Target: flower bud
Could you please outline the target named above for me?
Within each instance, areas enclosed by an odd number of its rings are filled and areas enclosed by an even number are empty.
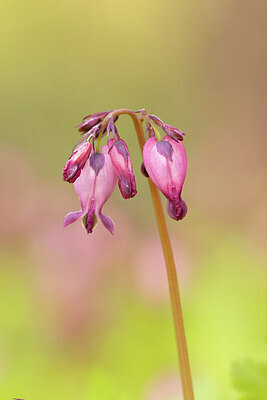
[[[112,139],[108,141],[109,152],[114,169],[115,173],[118,178],[118,182],[119,188],[124,199],[128,199],[133,197],[137,194],[136,188],[135,175],[134,177],[132,165],[129,154],[128,148],[125,142],[121,139],[117,140]]]
[[[87,132],[100,122],[102,120],[98,117],[94,117],[87,120],[84,120],[78,127],[78,131],[81,132],[85,133]]]
[[[163,128],[164,123],[163,123],[161,119],[155,115],[149,115],[149,117],[155,124],[161,128]]]
[[[91,143],[86,141],[80,144],[75,150],[67,161],[63,170],[63,180],[72,183],[79,177],[84,166],[90,154],[92,147]]]
[[[185,134],[178,129],[172,126],[167,124],[163,124],[163,127],[162,127],[165,133],[173,139],[177,141],[183,141],[183,135]]]

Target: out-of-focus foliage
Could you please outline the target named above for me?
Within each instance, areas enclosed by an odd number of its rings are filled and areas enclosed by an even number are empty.
[[[236,362],[233,367],[232,373],[234,386],[237,388],[241,395],[239,400],[265,400],[267,392],[267,361],[260,361],[252,360],[248,359],[248,360]]]

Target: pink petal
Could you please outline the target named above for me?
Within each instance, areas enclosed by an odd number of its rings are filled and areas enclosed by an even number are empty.
[[[91,195],[93,190],[95,177],[95,173],[90,166],[89,158],[79,176],[74,183],[74,187],[77,194],[80,200],[81,206],[81,210],[76,212],[70,212],[65,218],[64,223],[64,227],[76,221],[81,218],[87,213],[89,201]]]

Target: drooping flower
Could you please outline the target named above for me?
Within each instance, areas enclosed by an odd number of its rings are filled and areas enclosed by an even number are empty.
[[[148,139],[143,148],[143,157],[145,169],[153,182],[161,191],[168,200],[167,207],[167,211],[170,217],[176,220],[179,220],[183,219],[187,212],[187,208],[186,203],[182,200],[181,195],[182,189],[186,174],[187,166],[187,161],[185,149],[182,143],[174,140],[166,135],[163,140],[159,141],[154,137]]]
[[[103,146],[100,153],[92,153],[86,163],[79,178],[74,183],[74,187],[81,203],[81,210],[76,212],[71,212],[65,217],[64,226],[66,226],[82,218],[85,227],[88,233],[92,232],[97,220],[100,220],[107,230],[108,229],[113,235],[114,229],[114,225],[112,219],[102,213],[102,207],[111,195],[116,185],[117,180],[108,150],[108,146]]]
[[[74,183],[78,177],[79,177],[84,166],[90,154],[92,148],[92,144],[90,142],[86,141],[81,143],[78,147],[76,147],[72,154],[66,163],[64,168],[62,172],[63,172],[63,180],[68,181],[66,182]]]
[[[124,199],[128,199],[133,197],[137,194],[136,186],[135,177],[133,173],[133,169],[129,154],[128,148],[126,143],[122,139],[116,140],[111,138],[108,143],[110,157],[116,174],[118,178],[118,185],[122,195]]]

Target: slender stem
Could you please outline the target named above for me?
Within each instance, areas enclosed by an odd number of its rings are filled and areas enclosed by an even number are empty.
[[[187,347],[183,320],[180,295],[176,270],[175,263],[170,240],[158,190],[151,180],[149,178],[149,185],[151,193],[156,216],[160,237],[164,255],[167,271],[171,302],[176,338],[181,375],[182,387],[183,388],[184,400],[194,400],[194,395]],[[137,134],[141,150],[142,151],[145,141],[144,133],[142,124],[138,119],[135,113],[128,109],[122,109],[111,112],[107,118],[115,115],[126,114],[131,115]]]
[[[190,366],[187,347],[182,312],[180,295],[174,257],[168,232],[165,218],[158,190],[151,180],[149,178],[149,185],[152,197],[155,212],[163,251],[167,270],[168,279],[171,301],[175,330],[179,361],[180,365],[181,376],[184,398],[186,400],[194,400],[194,396],[193,389]],[[142,150],[145,140],[142,125],[138,122],[138,137],[141,149]]]
[[[171,301],[173,317],[174,321],[176,338],[180,368],[183,391],[185,400],[194,400],[192,381],[187,347],[182,312],[180,295],[177,276],[174,259],[165,219],[159,194],[158,190],[149,178],[149,184],[153,202],[162,246],[167,270],[168,279]]]

